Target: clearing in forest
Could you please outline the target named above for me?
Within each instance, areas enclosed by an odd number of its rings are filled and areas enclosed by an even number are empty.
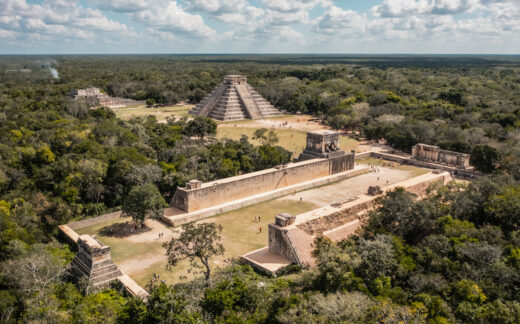
[[[224,257],[213,258],[214,267],[223,264],[226,259],[239,256],[250,251],[258,249],[267,245],[268,224],[273,222],[275,215],[281,212],[285,212],[295,215],[351,198],[366,192],[369,185],[379,185],[383,186],[403,181],[428,172],[430,170],[409,166],[397,166],[393,168],[387,167],[381,167],[379,173],[367,173],[327,185],[310,189],[215,216],[200,222],[214,222],[223,225],[222,242],[226,251]],[[190,271],[189,262],[185,260],[181,262],[170,271],[166,270],[167,259],[162,244],[176,235],[175,228],[171,228],[156,220],[147,220],[147,229],[136,233],[129,233],[129,226],[124,233],[120,231],[122,224],[130,221],[130,218],[121,218],[78,230],[78,234],[92,234],[105,244],[111,246],[113,262],[122,270],[133,278],[136,282],[145,287],[154,273],[159,274],[160,278],[171,284],[191,279],[195,276]],[[378,160],[366,160],[372,164],[377,164]],[[159,233],[164,233],[164,237],[159,239]],[[260,216],[260,221],[255,221],[256,216]]]

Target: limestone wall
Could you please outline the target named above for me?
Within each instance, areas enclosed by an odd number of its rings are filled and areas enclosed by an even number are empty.
[[[175,207],[187,212],[191,212],[211,207],[255,195],[282,188],[304,182],[350,170],[354,167],[354,154],[346,154],[335,158],[323,159],[315,159],[307,161],[289,164],[285,167],[269,169],[202,184],[200,188],[193,189],[181,188],[176,190],[170,206]]]
[[[351,221],[356,219],[363,212],[375,207],[376,196],[360,195],[358,199],[352,202],[345,208],[341,208],[336,212],[332,212],[317,218],[312,219],[306,222],[299,224],[298,227],[311,235],[315,235],[322,234],[323,232],[331,230]],[[448,176],[446,173],[445,173],[434,176],[430,176],[423,180],[415,181],[413,179],[398,184],[385,189],[387,191],[399,186],[404,187],[407,191],[415,194],[420,197],[424,197],[429,186],[434,183],[440,183],[444,184]]]
[[[296,216],[296,223],[286,226],[282,226],[276,223],[269,224],[269,251],[274,254],[281,256],[293,262],[303,265],[304,263],[311,264],[312,239],[316,236],[335,229],[356,219],[361,219],[366,217],[366,211],[376,207],[376,200],[378,196],[371,196],[363,194],[350,201],[337,206],[330,205],[305,213]],[[425,197],[427,193],[427,189],[434,183],[440,183],[444,184],[451,179],[449,173],[445,172],[441,173],[436,171],[385,188],[385,191],[391,190],[396,187],[404,187],[407,191],[415,194],[421,197]]]
[[[412,156],[414,159],[429,162],[446,164],[446,165],[464,169],[470,167],[469,162],[469,154],[464,154],[464,153],[442,150],[437,146],[423,144],[419,143],[412,148]]]
[[[115,212],[91,218],[85,219],[86,220],[75,221],[67,224],[67,226],[74,230],[76,230],[94,225],[106,222],[107,221],[121,217],[121,211],[117,211]]]
[[[268,224],[268,245],[269,251],[278,255],[286,259],[295,263],[299,263],[297,256],[290,240],[288,236],[287,230],[279,226],[275,223]]]

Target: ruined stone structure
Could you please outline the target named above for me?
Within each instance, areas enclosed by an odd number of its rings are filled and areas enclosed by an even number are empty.
[[[118,97],[112,97],[106,94],[101,92],[99,88],[91,87],[92,88],[78,89],[72,90],[71,95],[74,99],[88,98],[92,98],[96,100],[98,104],[94,105],[95,108],[99,107],[120,108],[125,107],[131,105],[144,105],[146,101],[138,101],[126,98]]]
[[[312,256],[314,238],[320,235],[325,236],[336,242],[347,238],[354,233],[361,225],[369,210],[377,206],[377,195],[363,194],[354,198],[341,203],[333,204],[294,216],[286,213],[278,214],[275,218],[275,222],[268,225],[268,246],[260,250],[256,250],[241,257],[243,261],[263,271],[273,273],[274,268],[269,266],[269,259],[280,258],[287,262],[277,261],[281,266],[293,263],[306,267],[313,266],[315,262]],[[380,193],[381,194],[396,187],[404,187],[408,191],[416,194],[420,197],[425,197],[428,187],[433,183],[440,182],[445,183],[452,179],[448,172],[432,172],[384,188]],[[263,253],[265,263],[255,261],[255,257]]]
[[[102,94],[99,88],[91,87],[92,88],[78,89],[72,90],[71,95],[72,95],[74,99],[92,97],[97,97],[101,95],[103,95]]]
[[[307,134],[306,147],[300,155],[297,160],[300,161],[317,158],[329,158],[343,155],[346,153],[339,149],[339,133],[335,131],[327,130],[319,130],[321,131],[309,132]]]
[[[312,136],[314,145],[325,148],[334,146],[335,151],[315,156],[320,158],[293,163],[272,168],[206,183],[195,180],[190,181],[184,188],[178,187],[171,202],[171,206],[186,212],[191,212],[274,190],[323,177],[329,176],[354,169],[354,154],[339,150],[339,133],[327,131],[326,136],[321,136],[316,139]],[[322,150],[316,147],[315,151]]]
[[[469,154],[466,154],[452,151],[442,150],[437,146],[429,145],[420,143],[412,147],[412,158],[417,160],[422,161],[433,163],[437,163],[457,168],[466,169],[470,167],[469,160]]]
[[[78,251],[72,263],[73,274],[79,279],[85,276],[89,281],[95,288],[105,288],[113,281],[118,280],[118,277],[122,276],[123,274],[111,260],[110,251],[110,247],[105,245],[95,238],[89,235],[80,235],[77,240]]]
[[[222,83],[219,85],[190,111],[190,114],[197,116],[207,116],[219,120],[229,120],[256,119],[281,115],[281,112],[272,105],[266,100],[248,84],[245,75],[226,75]]]

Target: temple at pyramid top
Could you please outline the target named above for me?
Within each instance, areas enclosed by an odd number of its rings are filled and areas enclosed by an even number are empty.
[[[214,119],[222,120],[256,119],[281,115],[281,112],[272,105],[265,99],[247,83],[247,79],[245,75],[226,75],[222,83],[219,85],[190,111],[190,114],[197,116],[207,116]]]

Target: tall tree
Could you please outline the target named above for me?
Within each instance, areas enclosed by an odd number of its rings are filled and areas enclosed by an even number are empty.
[[[470,163],[478,170],[482,172],[488,173],[493,171],[497,166],[500,159],[500,155],[498,150],[486,144],[479,144],[471,151],[470,158]]]
[[[224,246],[220,243],[222,230],[222,226],[214,223],[203,223],[197,224],[193,222],[182,225],[182,232],[178,238],[174,238],[168,243],[163,244],[167,249],[168,263],[174,267],[178,262],[187,258],[189,259],[192,267],[197,268],[201,268],[207,282],[209,285],[211,273],[209,259],[214,256],[223,255],[224,251]],[[197,264],[198,260],[201,264]]]
[[[204,137],[216,135],[217,125],[215,121],[208,117],[202,116],[198,116],[187,123],[186,127],[184,130],[185,135],[197,137],[203,141]]]
[[[145,183],[147,184],[134,186],[130,191],[123,203],[122,210],[124,213],[132,217],[134,221],[143,223],[147,217],[156,218],[161,217],[163,208],[167,206],[167,205],[156,186],[151,183]]]

